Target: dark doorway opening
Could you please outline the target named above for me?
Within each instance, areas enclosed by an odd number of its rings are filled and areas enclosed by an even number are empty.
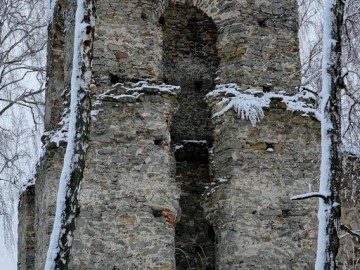
[[[176,226],[176,269],[215,269],[215,231],[208,228],[213,228],[206,219],[201,204],[202,195],[209,180],[209,147],[213,141],[212,134],[211,113],[204,99],[206,94],[214,88],[214,81],[219,62],[216,48],[217,34],[217,27],[208,16],[197,8],[187,5],[170,5],[163,14],[164,22],[163,63],[164,77],[168,83],[181,86],[181,92],[178,97],[179,103],[179,109],[173,117],[172,125],[170,129],[177,163],[176,178],[178,185],[182,190],[180,201],[182,212],[181,219]]]

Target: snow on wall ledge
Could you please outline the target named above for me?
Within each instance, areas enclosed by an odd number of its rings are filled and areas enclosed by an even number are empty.
[[[181,89],[180,86],[169,85],[165,84],[158,84],[145,81],[140,81],[136,83],[128,82],[115,84],[111,86],[111,89],[107,90],[103,93],[99,94],[95,92],[92,93],[95,99],[94,104],[93,110],[91,112],[91,120],[96,121],[98,117],[100,112],[102,111],[101,107],[103,102],[128,103],[142,102],[145,98],[145,95],[158,95],[164,97],[176,96]]]
[[[180,86],[169,85],[165,84],[156,84],[145,81],[140,81],[136,83],[118,83],[112,86],[112,88],[104,93],[97,96],[97,102],[94,104],[99,104],[99,102],[104,101],[132,102],[131,101],[135,102],[140,100],[146,94],[160,94],[176,95],[180,90]]]
[[[292,96],[285,95],[285,91],[279,91],[278,93],[270,92],[264,92],[258,89],[249,89],[242,91],[240,87],[234,83],[226,84],[218,85],[215,90],[207,94],[206,98],[209,104],[216,107],[214,109],[213,117],[218,117],[233,109],[240,118],[249,120],[254,127],[264,116],[264,108],[288,110],[289,111],[296,111],[303,112],[303,116],[311,116],[316,115],[315,103],[316,99],[315,95],[305,90]]]

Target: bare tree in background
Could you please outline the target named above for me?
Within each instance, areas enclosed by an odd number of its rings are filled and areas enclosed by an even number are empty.
[[[319,93],[321,89],[321,70],[322,48],[322,15],[322,0],[298,0],[299,16],[299,36],[301,53],[300,53],[302,68],[301,72],[302,86],[303,87],[316,93]]]
[[[20,180],[24,178],[30,167],[31,160],[35,158],[37,149],[34,137],[37,131],[41,130],[43,105],[43,86],[45,78],[45,67],[46,25],[44,1],[40,0],[0,0],[0,214],[2,230],[5,234],[3,238],[8,244],[12,243],[11,214],[14,210],[14,195],[20,184]]]
[[[360,0],[345,1],[345,13],[344,17],[342,71],[343,85],[342,101],[343,111],[342,122],[343,120],[342,130],[344,162],[343,163],[345,177],[343,178],[341,187],[342,197],[342,205],[346,205],[350,209],[356,209],[360,201],[360,173],[359,169],[360,163],[360,76],[360,39],[359,35],[360,27]],[[342,263],[343,269],[350,270],[359,269],[360,263],[360,227],[359,218],[348,224],[343,222],[341,225],[342,233],[341,238],[344,244],[343,248],[341,252],[346,255],[343,259]]]
[[[343,124],[342,129],[342,134],[347,151],[354,152],[359,152],[360,148],[360,137],[359,139],[360,122],[360,84],[360,0],[349,0],[345,2],[344,19],[342,34],[342,52],[341,65],[343,82],[342,93],[343,111],[342,120]],[[323,6],[321,0],[298,0],[299,8],[299,35],[302,51],[301,55],[302,67],[302,86],[307,89],[319,94],[322,87],[321,78],[321,69],[323,29],[322,18],[321,20]]]
[[[0,13],[0,89],[1,97],[0,101],[4,104],[0,108],[0,116],[4,114],[6,110],[15,105],[24,106],[32,110],[30,104],[37,105],[38,103],[36,99],[37,95],[41,89],[34,90],[26,88],[23,84],[24,80],[28,80],[30,74],[42,84],[44,77],[44,50],[46,43],[44,12],[43,1],[37,0],[1,0],[0,3],[1,8]]]
[[[343,94],[344,119],[343,136],[346,143],[348,152],[359,152],[360,146],[359,136],[360,132],[360,78],[360,35],[359,37],[360,29],[360,0],[353,0],[351,1],[346,1],[344,21],[344,26],[343,45],[344,49],[342,61],[343,65],[342,75],[344,79],[343,86],[344,91]]]

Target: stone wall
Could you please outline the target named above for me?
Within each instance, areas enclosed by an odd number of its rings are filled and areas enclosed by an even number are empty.
[[[294,94],[300,81],[299,67],[300,63],[297,30],[297,5],[295,0],[280,1],[248,0],[219,1],[197,0],[182,1],[168,0],[153,1],[145,0],[134,1],[120,0],[106,0],[97,2],[97,23],[94,46],[94,71],[95,79],[98,84],[107,83],[109,73],[115,74],[122,79],[141,79],[164,80],[163,52],[164,48],[163,32],[167,30],[166,9],[176,6],[193,6],[205,13],[215,24],[217,28],[217,37],[216,46],[220,59],[220,66],[217,72],[223,83],[236,82],[240,84],[245,88],[249,86],[260,86],[270,83],[279,88],[283,88]]]
[[[176,5],[171,5],[165,11],[162,17],[164,25],[163,28],[163,59],[164,79],[173,84],[178,85],[195,87],[195,83],[200,84],[198,88],[211,88],[219,63],[219,58],[217,54],[216,42],[217,38],[217,30],[216,26],[211,19],[206,14],[194,7],[186,5],[182,6]]]
[[[262,86],[268,83],[292,93],[299,82],[299,66],[296,1],[235,0],[231,1],[207,0],[170,1],[166,0],[105,0],[96,2],[97,17],[94,47],[93,76],[93,114],[85,172],[81,187],[79,208],[69,269],[176,269],[185,269],[190,263],[192,268],[226,269],[312,269],[316,231],[315,211],[318,205],[311,202],[294,203],[289,201],[290,196],[307,190],[307,184],[317,176],[316,160],[319,152],[319,123],[291,112],[273,109],[268,111],[264,120],[255,127],[229,113],[211,122],[211,113],[204,99],[215,83],[238,82],[245,89],[250,86]],[[38,169],[34,200],[20,206],[20,226],[19,249],[21,253],[19,269],[43,269],[55,210],[55,201],[66,144],[65,140],[52,141],[54,131],[67,133],[66,124],[60,122],[68,110],[75,4],[74,0],[60,0],[55,9],[54,21],[50,26],[48,71],[49,77],[46,95],[46,133],[43,138],[46,148]],[[176,97],[151,88],[142,93],[127,94],[125,87],[127,82],[142,79],[179,84],[183,90]],[[33,250],[24,248],[33,240],[25,235],[32,232],[26,225],[35,202],[35,265],[31,258]],[[207,154],[215,140],[213,156]],[[115,82],[126,82],[113,87]],[[192,259],[187,263],[185,254]],[[185,216],[180,220],[180,211]]]
[[[213,120],[215,125],[212,170],[215,174],[215,180],[212,186],[212,190],[208,192],[203,205],[207,215],[207,219],[213,224],[216,234],[217,251],[216,256],[216,269],[313,269],[316,248],[317,228],[317,220],[316,216],[318,204],[314,201],[290,202],[291,196],[308,191],[308,183],[315,183],[318,175],[320,144],[320,126],[319,122],[303,116],[299,113],[286,111],[279,109],[270,109],[265,112],[265,116],[254,128],[249,121],[239,119],[234,112],[229,111],[224,115]]]
[[[56,208],[56,201],[58,190],[58,182],[60,178],[66,145],[63,144],[58,146],[51,144],[47,149],[38,166],[35,187],[35,203],[36,207],[35,222],[35,231],[36,237],[35,248],[36,252],[34,269],[44,269],[45,262],[50,236],[52,231]]]
[[[108,79],[109,73],[113,73],[123,79],[135,79],[156,78],[160,77],[161,61],[161,49],[162,31],[155,18],[156,9],[155,5],[163,5],[162,3],[156,4],[152,1],[107,0],[97,2],[96,11],[97,15],[94,45],[94,59],[93,63],[94,77],[97,84],[104,83],[108,83]]]
[[[73,44],[74,23],[75,5],[74,0],[58,0],[54,9],[54,19],[51,23],[49,29],[47,49],[47,72],[48,78],[46,87],[45,102],[45,130],[49,131],[57,129],[63,114],[69,104],[65,102],[68,97],[65,96],[69,93],[72,66]]]
[[[77,219],[74,243],[71,253],[71,260],[69,269],[141,269],[145,266],[149,269],[175,269],[175,244],[174,240],[176,216],[179,210],[178,203],[179,193],[175,181],[175,162],[170,149],[169,119],[175,107],[175,101],[174,96],[156,93],[150,94],[145,94],[141,99],[130,101],[126,98],[103,101],[94,108],[99,112],[98,116],[93,118],[85,172],[81,186],[79,215]]]
[[[20,221],[18,231],[18,239],[19,243],[24,243],[21,245],[19,245],[18,254],[18,269],[33,269],[33,267],[25,267],[28,266],[33,266],[35,258],[35,195],[35,187],[30,185],[25,192],[21,195],[19,203],[19,216],[23,217]]]

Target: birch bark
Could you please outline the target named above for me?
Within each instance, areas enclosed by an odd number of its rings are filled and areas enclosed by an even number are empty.
[[[323,48],[322,73],[321,111],[322,115],[321,127],[322,145],[322,158],[321,167],[320,188],[319,192],[327,198],[319,200],[319,209],[318,213],[319,225],[316,267],[317,270],[330,270],[337,269],[336,257],[338,252],[339,244],[338,232],[339,232],[341,212],[340,197],[340,191],[342,176],[341,129],[341,89],[343,86],[343,80],[341,72],[342,34],[344,7],[344,1],[340,0],[324,0],[324,13],[323,17],[324,23]]]
[[[91,78],[92,47],[95,17],[94,16],[94,4],[93,0],[77,0],[77,6],[75,22],[74,47],[74,53],[71,83],[71,95],[69,123],[67,146],[64,159],[64,163],[60,179],[57,201],[55,218],[45,265],[45,270],[62,269],[67,269],[75,226],[75,219],[78,207],[78,202],[77,198],[85,164],[85,159],[89,129],[90,109],[89,87]]]

